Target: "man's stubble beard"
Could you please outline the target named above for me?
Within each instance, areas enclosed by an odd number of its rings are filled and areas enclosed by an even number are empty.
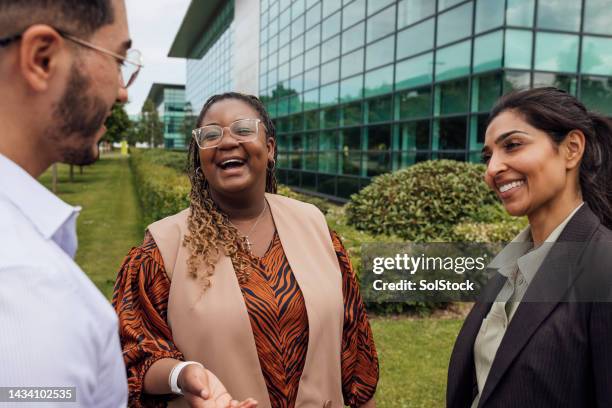
[[[65,92],[54,109],[54,116],[56,123],[49,131],[48,136],[53,144],[60,147],[59,155],[60,161],[67,164],[82,165],[88,165],[94,163],[99,158],[99,151],[97,145],[96,137],[105,121],[109,109],[101,98],[90,94],[92,90],[91,80],[80,72],[77,67],[73,65]]]

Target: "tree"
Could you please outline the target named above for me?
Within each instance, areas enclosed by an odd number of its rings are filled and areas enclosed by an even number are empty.
[[[197,117],[194,113],[190,101],[185,104],[183,121],[181,126],[181,130],[184,136],[185,146],[189,146],[192,136],[192,131],[197,125]]]
[[[146,142],[147,140],[152,148],[163,144],[164,138],[164,123],[159,119],[159,115],[152,100],[147,99],[144,104],[142,110],[139,125],[139,132]]]
[[[132,123],[122,104],[116,103],[112,109],[111,116],[107,119],[106,124],[107,130],[102,140],[112,143],[128,139],[128,135],[132,127]]]

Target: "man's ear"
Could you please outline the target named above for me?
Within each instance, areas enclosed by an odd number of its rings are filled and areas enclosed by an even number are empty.
[[[23,33],[19,46],[19,67],[21,74],[26,82],[30,85],[31,89],[37,92],[45,92],[49,87],[51,79],[56,75],[63,50],[63,39],[56,30],[47,25],[38,24],[30,27]]]
[[[584,154],[586,139],[582,131],[578,130],[573,130],[568,134],[563,142],[563,146],[566,162],[566,168],[569,170],[573,169],[580,165],[580,162]]]

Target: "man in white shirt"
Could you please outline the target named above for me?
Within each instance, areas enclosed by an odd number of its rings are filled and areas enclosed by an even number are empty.
[[[118,334],[117,319],[109,303],[73,261],[77,246],[76,224],[79,208],[67,205],[37,182],[36,178],[56,161],[80,165],[92,163],[98,156],[97,143],[105,132],[104,124],[115,102],[127,101],[127,89],[140,68],[139,55],[131,52],[124,0],[83,1],[79,0],[0,0],[0,347],[0,408],[20,401],[15,406],[37,406],[40,401],[55,400],[40,406],[124,407],[127,403],[127,383]],[[30,387],[48,387],[44,392]],[[122,65],[132,70],[122,72]]]

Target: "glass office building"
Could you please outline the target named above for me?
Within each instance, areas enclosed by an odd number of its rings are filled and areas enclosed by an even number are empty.
[[[185,89],[184,85],[153,83],[146,100],[152,100],[158,112],[160,120],[164,123],[164,147],[169,149],[176,148],[182,149],[186,147],[185,141],[184,122],[186,99],[185,98]]]
[[[500,95],[514,89],[551,85],[564,89],[577,96],[590,108],[612,117],[612,0],[260,0],[259,4],[258,21],[249,24],[259,30],[257,64],[250,69],[257,74],[257,91],[277,123],[280,181],[294,187],[343,200],[369,183],[373,176],[402,168],[423,160],[444,158],[479,161],[488,110]],[[241,24],[244,14],[238,11],[247,0],[234,0],[233,26]],[[230,89],[240,90],[235,77]],[[235,37],[233,48],[238,49],[240,43]],[[231,64],[239,63],[234,54]]]

